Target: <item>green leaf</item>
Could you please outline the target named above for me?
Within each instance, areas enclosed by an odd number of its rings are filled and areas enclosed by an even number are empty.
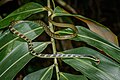
[[[79,41],[83,41],[92,46],[93,46],[98,49],[103,51],[110,57],[114,59],[119,62],[120,62],[120,48],[112,43],[104,39],[100,36],[93,32],[88,29],[81,26],[76,26],[78,30],[78,33],[76,37],[71,40]],[[58,32],[63,34],[64,33],[70,34],[72,32],[68,29],[64,31],[60,31]]]
[[[19,71],[31,60],[34,56],[31,55],[28,49],[28,46],[26,42],[23,42],[15,41],[14,46],[13,44],[14,49],[9,53],[10,54],[6,56],[0,63],[0,80],[12,80]],[[34,49],[38,52],[39,50],[39,53],[43,51],[47,46],[49,43],[50,42],[38,42],[34,43]],[[18,44],[20,45],[17,45]]]
[[[45,11],[45,8],[41,5],[37,3],[31,2],[29,3],[28,3],[18,9],[10,14],[6,17],[4,19],[0,20],[0,29],[7,27],[10,23],[11,22],[17,20],[21,20],[26,18],[33,14],[40,12]]]
[[[43,27],[38,25],[39,24],[34,23],[30,21],[27,21],[20,23],[14,26],[14,28],[17,28],[15,29],[22,33],[30,39],[32,40],[39,36],[43,31]],[[22,40],[14,34],[11,34],[13,33],[8,30],[7,30],[1,34],[0,37],[0,43],[1,41],[0,46],[0,60],[4,58],[5,56],[5,55],[9,54],[9,51],[13,48],[9,45],[13,45],[13,42],[17,40]],[[4,52],[5,51],[7,52]]]
[[[13,45],[15,44],[11,43],[12,44],[8,45],[5,47],[0,51],[0,61],[3,60],[4,57],[9,54],[12,49],[13,49]]]
[[[88,80],[85,76],[81,75],[77,75],[66,73],[60,72],[60,80]]]
[[[3,30],[0,30],[0,37],[3,32]]]
[[[120,48],[117,46],[107,41],[98,35],[93,32],[92,32],[89,30],[83,27],[78,27],[79,33],[78,31],[78,36],[75,38],[73,39],[76,41],[83,41],[90,45],[95,47],[99,49],[104,51],[107,55],[111,57],[117,61],[120,62],[120,53],[119,55],[120,51]]]
[[[40,70],[39,70],[30,74],[26,76],[23,80],[51,80],[52,76],[53,70],[54,65],[51,66]]]
[[[25,66],[26,63],[30,61],[33,57],[29,52],[28,50],[28,46],[26,42],[21,39],[14,34],[13,34],[8,30],[5,31],[5,32],[0,35],[0,43],[1,41],[0,47],[1,51],[0,49],[0,55],[2,55],[5,57],[0,57],[2,61],[0,63],[0,80],[7,80],[5,79],[10,80],[14,78],[14,77],[20,70],[21,69]],[[25,22],[15,25],[15,27],[18,31],[22,33],[30,39],[32,40],[36,38],[38,36],[43,32],[43,28],[37,24],[29,21],[25,21]],[[42,43],[35,43],[34,45],[37,51],[42,52],[42,50],[44,50],[49,43],[50,42],[44,42]],[[16,67],[17,66],[19,67]]]
[[[109,29],[105,26],[91,19],[85,17],[81,15],[70,14],[63,9],[59,7],[56,7],[54,11],[54,13],[52,17],[55,18],[53,17],[60,16],[72,16],[86,23],[90,29],[91,30],[96,33],[103,37],[104,38],[117,45],[118,45],[118,40],[116,35]]]
[[[83,72],[82,73],[82,74],[89,78],[91,80],[119,80],[120,78],[120,65],[111,59],[107,57],[96,51],[86,47],[79,47],[81,48],[77,48],[69,50],[63,51],[63,53],[75,54],[88,55],[93,55],[99,58],[100,59],[100,63],[99,64],[95,64],[95,61],[94,63],[84,59],[80,59],[76,58],[72,59],[63,59],[64,62],[71,66],[77,71]]]

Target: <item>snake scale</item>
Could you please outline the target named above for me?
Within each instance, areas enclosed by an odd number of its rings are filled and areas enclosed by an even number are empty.
[[[26,40],[28,44],[28,48],[31,54],[37,57],[42,58],[84,58],[96,61],[97,63],[98,61],[98,59],[96,57],[88,55],[73,54],[46,54],[38,53],[34,51],[33,46],[32,40],[31,40],[21,33],[14,28],[15,25],[26,21],[14,21],[14,23],[13,21],[9,27],[9,30],[16,35],[21,38],[25,40],[25,42]],[[74,25],[65,23],[59,23],[55,22],[50,18],[53,13],[51,11],[51,15],[48,17],[48,21],[52,23],[53,25],[61,27],[67,27],[71,28],[74,32],[73,34],[61,36],[57,34],[56,34],[53,32],[51,32],[47,25],[42,21],[40,20],[32,21],[35,23],[37,23],[44,28],[45,32],[50,36],[55,39],[59,39],[60,40],[72,38],[76,36],[77,34],[77,29]],[[49,10],[48,7],[47,9]]]

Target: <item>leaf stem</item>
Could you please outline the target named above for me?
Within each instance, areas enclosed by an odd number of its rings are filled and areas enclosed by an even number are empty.
[[[58,58],[54,58],[55,69],[56,69],[57,80],[59,80],[59,71],[57,59]],[[57,52],[55,42],[54,38],[51,38],[52,45],[53,53],[54,54],[58,53]],[[50,29],[53,33],[54,31],[53,25],[49,22]],[[47,0],[47,5],[50,9],[51,8],[50,1],[51,0]],[[51,14],[48,10],[48,16]]]

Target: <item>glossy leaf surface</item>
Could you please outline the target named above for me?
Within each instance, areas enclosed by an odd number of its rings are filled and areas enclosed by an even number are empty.
[[[77,75],[66,73],[60,72],[60,80],[88,80],[85,76],[81,75]]]
[[[82,74],[89,78],[91,80],[119,80],[120,78],[120,65],[111,59],[107,57],[96,51],[86,47],[79,47],[81,48],[77,48],[69,50],[63,51],[63,53],[68,54],[68,53],[70,54],[74,54],[89,55],[93,55],[99,58],[100,59],[100,63],[98,65],[97,63],[92,61],[92,62],[88,60],[84,59],[80,59],[76,58],[72,59],[63,59],[64,62],[71,66],[77,71],[83,72],[82,73]]]
[[[18,9],[10,14],[6,17],[4,19],[0,20],[0,29],[7,27],[9,24],[10,26],[10,22],[18,20],[22,20],[28,17],[33,14],[40,12],[45,11],[45,8],[41,5],[37,3],[31,2],[29,3],[28,3]]]
[[[0,80],[7,80],[5,79],[9,80],[13,79],[16,74],[31,60],[34,56],[31,55],[28,49],[28,46],[26,42],[18,42],[16,43],[15,44],[15,48],[9,53],[10,54],[6,56],[0,63]],[[49,43],[48,42],[46,43],[47,42],[39,43],[41,42],[37,42],[35,43],[34,44],[34,48],[38,53],[38,51],[41,52],[46,48]],[[16,47],[16,44],[20,44],[18,45]],[[14,45],[13,46],[14,48]]]
[[[75,38],[71,39],[77,41],[81,41],[85,42],[90,45],[98,49],[103,51],[110,57],[119,62],[120,62],[120,48],[112,43],[104,39],[100,36],[93,32],[84,27],[80,26],[76,26],[78,30],[78,34]],[[69,34],[72,32],[68,29],[64,31],[59,31],[59,33],[64,33]]]
[[[23,80],[51,80],[52,76],[53,70],[54,65],[51,66],[40,70],[39,70],[30,74],[26,76]]]
[[[26,65],[24,64],[27,64],[33,57],[29,52],[27,42],[22,39],[21,39],[14,34],[13,34],[8,30],[7,30],[0,36],[0,40],[2,43],[0,45],[1,49],[0,51],[0,55],[2,55],[0,64],[0,80],[2,80],[9,79],[9,80],[13,79],[16,74]],[[25,35],[30,39],[32,40],[36,38],[38,36],[43,32],[43,28],[38,25],[38,24],[28,21],[26,22],[25,22],[18,24],[15,26],[14,26],[17,30]],[[49,42],[36,42],[38,43],[34,43],[34,48],[35,46],[36,51],[42,52],[47,46],[47,45],[51,43]]]
[[[17,29],[15,30],[17,30],[26,36],[30,39],[32,40],[39,36],[43,31],[44,31],[42,26],[40,26],[37,24],[30,21],[26,21],[24,22],[16,25],[13,27]],[[0,60],[4,58],[5,55],[9,54],[9,52],[12,48],[13,42],[17,40],[19,40],[25,42],[23,39],[21,39],[14,34],[8,30],[5,31],[5,32],[0,35],[0,43],[1,41],[0,48]]]

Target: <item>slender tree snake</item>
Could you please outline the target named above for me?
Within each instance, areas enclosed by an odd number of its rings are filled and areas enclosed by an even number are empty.
[[[44,58],[86,58],[91,60],[98,61],[98,59],[96,57],[88,55],[73,54],[46,54],[38,53],[34,51],[33,46],[32,40],[31,40],[21,33],[14,28],[15,25],[21,23],[25,21],[20,21],[22,20],[18,21],[15,21],[10,24],[12,25],[9,25],[9,30],[13,33],[19,37],[23,39],[28,43],[28,47],[31,54],[37,57]],[[42,21],[40,20],[32,21],[36,23],[37,23],[44,28],[45,32],[51,37],[55,39],[64,40],[64,39],[68,39],[72,38],[76,36],[78,31],[77,32],[77,28],[72,24],[64,23],[58,23],[52,20],[51,17],[53,15],[53,11],[50,9],[46,7],[47,10],[51,12],[51,14],[52,15],[48,16],[48,21],[51,22],[54,26],[63,27],[68,27],[72,29],[74,33],[73,34],[65,35],[62,36],[54,33],[55,32],[51,32],[47,25]]]

